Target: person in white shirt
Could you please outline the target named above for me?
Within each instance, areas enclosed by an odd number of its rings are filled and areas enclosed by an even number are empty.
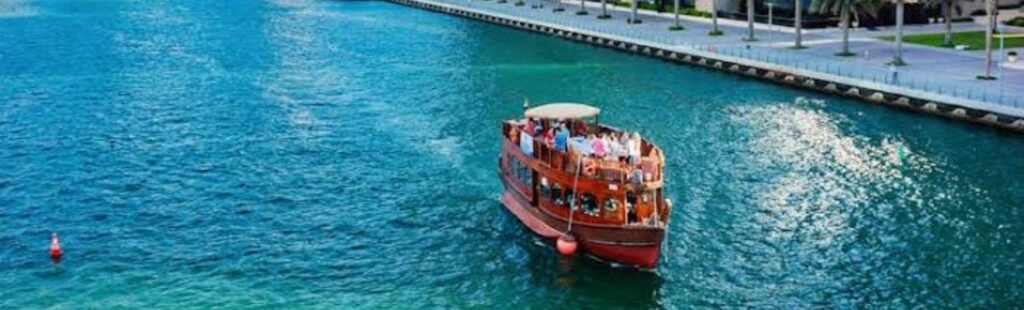
[[[624,147],[620,144],[615,134],[613,133],[605,138],[607,142],[608,147],[608,151],[605,158],[607,160],[617,160],[618,156],[622,151]]]
[[[626,143],[626,149],[630,164],[634,165],[638,163],[640,159],[641,153],[641,141],[642,141],[638,132],[634,132],[632,136]]]

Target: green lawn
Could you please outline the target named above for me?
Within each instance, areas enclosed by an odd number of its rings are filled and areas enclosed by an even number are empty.
[[[711,13],[709,12],[697,10],[691,6],[680,6],[680,14],[684,15],[708,18],[711,18]],[[640,2],[637,9],[653,11],[658,11],[658,9],[653,2]],[[609,0],[609,4],[620,7],[631,8],[631,3],[627,1],[620,1],[612,3]],[[671,13],[673,6],[671,2],[663,8],[663,12]]]
[[[976,31],[972,32],[954,32],[952,40],[954,45],[964,44],[969,46],[967,50],[975,50],[984,49],[984,41],[985,35],[984,31]],[[942,45],[944,40],[944,34],[940,33],[936,34],[930,34],[908,35],[904,36],[904,42],[912,44],[916,44],[940,47],[948,47]],[[1019,37],[1005,39],[1005,48],[1020,47],[1024,47],[1024,38]],[[999,44],[999,37],[993,37],[993,48],[998,50]],[[894,40],[893,36],[880,37],[882,39],[890,41]]]

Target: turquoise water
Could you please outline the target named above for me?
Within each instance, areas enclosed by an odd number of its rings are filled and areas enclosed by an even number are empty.
[[[653,60],[381,2],[309,1],[116,1],[0,0],[0,308],[451,308],[474,307],[518,308],[867,307],[1009,307],[1024,304],[1024,140],[1018,135]],[[661,145],[668,156],[668,193],[676,205],[661,263],[654,273],[615,268],[586,259],[563,259],[531,235],[497,202],[501,188],[495,173],[500,119],[515,117],[525,96],[533,102],[584,101],[603,107],[605,122],[638,130]],[[55,266],[46,257],[50,232],[62,233],[66,260]]]

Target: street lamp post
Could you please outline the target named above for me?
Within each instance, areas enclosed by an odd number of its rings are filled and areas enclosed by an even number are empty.
[[[770,2],[766,5],[768,5],[768,9],[769,15],[768,19],[769,27],[769,42],[771,42],[773,38],[774,29],[773,20],[773,9],[774,3]]]
[[[1004,44],[1004,40],[1006,32],[1005,29],[1005,25],[1001,24],[997,24],[999,32],[1000,40],[1000,46],[999,50],[1000,55],[999,62],[999,96],[1001,102],[1003,91],[1003,70],[1005,58]]]
[[[994,15],[996,10],[995,7],[995,0],[985,0],[986,15],[985,32],[985,71],[983,76],[979,76],[978,79],[988,80],[992,80],[993,76],[991,75],[992,55],[992,37],[995,24],[996,26]]]
[[[999,77],[1002,81],[1003,73],[1003,69],[1005,58],[1004,43],[1005,33],[1006,35],[1005,25],[1001,24],[997,24],[1000,38],[1000,46],[999,51],[1000,49],[999,68]]]
[[[895,29],[895,43],[894,45],[895,49],[892,62],[897,66],[903,66],[905,63],[902,57],[903,50],[902,45],[903,47],[904,5],[905,0],[896,0],[895,9],[895,18],[896,22]]]
[[[795,33],[796,37],[795,41],[794,48],[799,49],[803,49],[802,42],[802,0],[794,0],[794,11]]]
[[[747,12],[748,32],[748,36],[744,41],[756,41],[754,30],[755,32],[754,23],[754,0],[747,0]]]

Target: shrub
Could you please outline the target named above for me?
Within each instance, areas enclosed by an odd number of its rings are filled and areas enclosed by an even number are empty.
[[[1019,16],[1005,22],[1006,25],[1021,27],[1024,27],[1024,16]]]
[[[694,8],[687,7],[685,8],[681,8],[680,10],[680,14],[684,15],[700,17],[709,18],[713,16],[710,12],[702,11],[698,10]]]

